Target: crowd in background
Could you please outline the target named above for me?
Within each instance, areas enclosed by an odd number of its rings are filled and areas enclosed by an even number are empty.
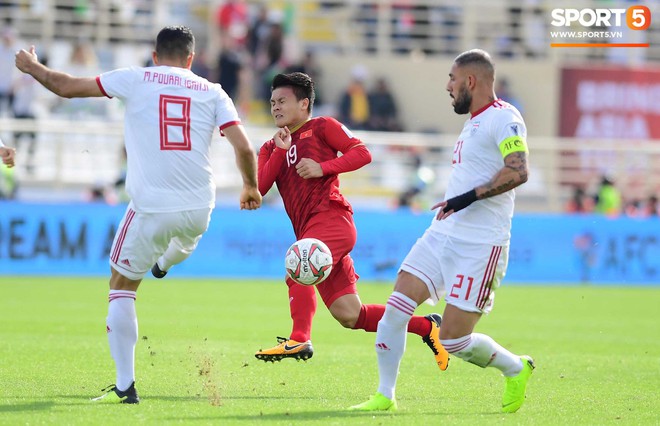
[[[283,2],[274,7],[268,2],[259,3],[242,0],[227,0],[220,2],[212,17],[216,33],[204,35],[214,41],[209,49],[206,43],[198,43],[193,72],[220,84],[235,102],[245,121],[263,125],[271,125],[269,110],[270,82],[276,73],[298,71],[307,73],[318,83],[325,77],[316,60],[317,53],[313,49],[302,51],[293,38],[293,7],[291,2]],[[106,117],[114,112],[107,109],[116,104],[97,99],[63,99],[49,95],[29,76],[16,72],[13,65],[15,51],[26,46],[9,20],[0,28],[0,116],[29,120],[51,116],[63,117],[75,120],[87,117]],[[342,93],[325,94],[317,84],[315,115],[332,115],[354,130],[397,132],[406,130],[406,124],[401,121],[397,99],[386,79],[358,62],[342,76],[331,76],[349,81]],[[567,212],[594,212],[611,215],[622,214],[633,217],[645,217],[658,215],[658,203],[655,194],[643,200],[629,200],[620,194],[611,179],[608,184],[602,183],[596,192],[587,194],[585,187],[577,186],[566,208]],[[440,6],[426,10],[427,6],[416,6],[403,2],[393,6],[393,37],[399,41],[415,36],[416,16],[427,16],[429,22],[451,28],[458,24],[456,7]],[[517,25],[523,13],[539,16],[539,10],[513,7],[507,10],[514,28],[513,38],[502,40],[495,54],[506,57],[514,56],[524,43],[525,56],[537,57],[538,36],[529,35],[539,29],[535,22]],[[99,54],[90,40],[81,39],[71,45],[68,63],[62,70],[75,75],[96,75],[105,70],[100,66]],[[3,135],[5,142],[20,149],[25,172],[31,173],[34,168],[34,154],[38,138],[34,131],[22,131]],[[414,205],[427,184],[418,171],[425,172],[419,153],[410,152],[415,165],[411,185],[400,194],[395,204],[402,206]],[[508,78],[500,77],[496,90],[497,95],[523,111],[523,106],[512,92]],[[376,5],[371,3],[354,18],[368,23]],[[16,182],[12,180],[12,186],[0,190],[0,197],[10,197],[16,194]],[[103,198],[103,194],[95,187],[89,190],[88,198],[94,200]],[[449,34],[446,45],[448,55],[456,48]],[[330,9],[337,6],[336,2],[320,2],[321,6]],[[49,58],[42,54],[39,59],[45,63]],[[0,178],[6,184],[10,178]]]
[[[579,214],[590,213],[595,213],[613,217],[624,215],[628,217],[641,218],[658,217],[660,214],[660,204],[656,195],[651,193],[645,200],[635,199],[627,199],[617,186],[613,178],[606,176],[602,176],[597,188],[594,193],[588,193],[582,185],[574,185],[572,194],[566,205],[566,212]]]

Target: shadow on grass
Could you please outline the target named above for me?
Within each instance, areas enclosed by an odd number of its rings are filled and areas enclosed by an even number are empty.
[[[408,414],[405,412],[371,412],[340,410],[329,410],[325,411],[317,411],[270,413],[260,413],[252,415],[225,415],[197,417],[193,418],[189,417],[175,417],[167,418],[168,421],[188,421],[192,420],[201,421],[228,421],[232,420],[239,421],[255,421],[259,420],[268,421],[300,421],[313,420],[317,421],[325,419],[331,420],[334,419],[354,419],[379,417],[402,418]]]
[[[0,412],[8,413],[11,412],[19,412],[40,411],[44,411],[49,410],[56,405],[53,401],[41,401],[37,402],[18,404],[12,404],[0,405]]]

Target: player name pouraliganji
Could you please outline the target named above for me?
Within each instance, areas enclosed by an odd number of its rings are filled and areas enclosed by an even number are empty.
[[[160,84],[181,86],[191,90],[202,91],[208,91],[208,84],[201,81],[184,78],[180,76],[169,74],[147,71],[145,71],[143,81],[151,82]]]

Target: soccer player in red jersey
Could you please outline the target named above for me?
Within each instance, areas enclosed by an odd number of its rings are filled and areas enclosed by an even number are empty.
[[[356,242],[356,229],[354,224],[352,207],[339,190],[339,174],[356,170],[371,162],[371,155],[366,146],[338,121],[330,117],[311,117],[315,95],[313,81],[307,74],[295,72],[275,76],[272,84],[271,113],[279,129],[271,140],[261,147],[258,157],[258,182],[260,194],[265,195],[275,182],[282,197],[286,211],[292,223],[296,239],[316,238],[322,241],[330,248],[333,258],[333,268],[327,279],[316,286],[323,301],[335,319],[344,327],[374,332],[385,310],[385,305],[362,305],[355,285],[358,279],[350,253]],[[301,285],[287,278],[293,330],[289,338],[278,337],[278,346],[255,353],[257,359],[274,362],[284,358],[307,359],[314,355],[311,340],[311,326],[317,305],[314,287]],[[433,351],[440,369],[447,369],[448,355],[439,342],[440,315],[432,314],[425,317],[413,316],[408,327],[409,332],[420,335]]]

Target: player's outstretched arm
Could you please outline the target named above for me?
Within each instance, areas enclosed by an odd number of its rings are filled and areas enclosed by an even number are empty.
[[[520,151],[508,154],[504,159],[505,166],[487,183],[465,193],[436,204],[432,208],[432,210],[439,208],[436,218],[438,220],[443,220],[452,214],[465,208],[475,201],[498,195],[515,188],[528,180],[527,152]]]
[[[231,125],[223,130],[225,135],[234,148],[237,165],[241,173],[243,181],[243,187],[240,198],[240,209],[254,210],[261,206],[262,198],[257,185],[257,177],[256,154],[244,130],[243,125]]]
[[[68,98],[83,97],[99,97],[104,96],[94,77],[75,77],[66,73],[55,71],[40,63],[36,54],[35,47],[31,46],[29,51],[23,49],[16,53],[15,60],[16,67],[21,71],[32,76],[45,87],[52,92],[62,97]]]
[[[515,188],[523,183],[527,182],[529,173],[527,159],[528,153],[523,151],[509,153],[504,159],[504,167],[487,183],[476,188],[477,199],[483,199],[498,195]]]

